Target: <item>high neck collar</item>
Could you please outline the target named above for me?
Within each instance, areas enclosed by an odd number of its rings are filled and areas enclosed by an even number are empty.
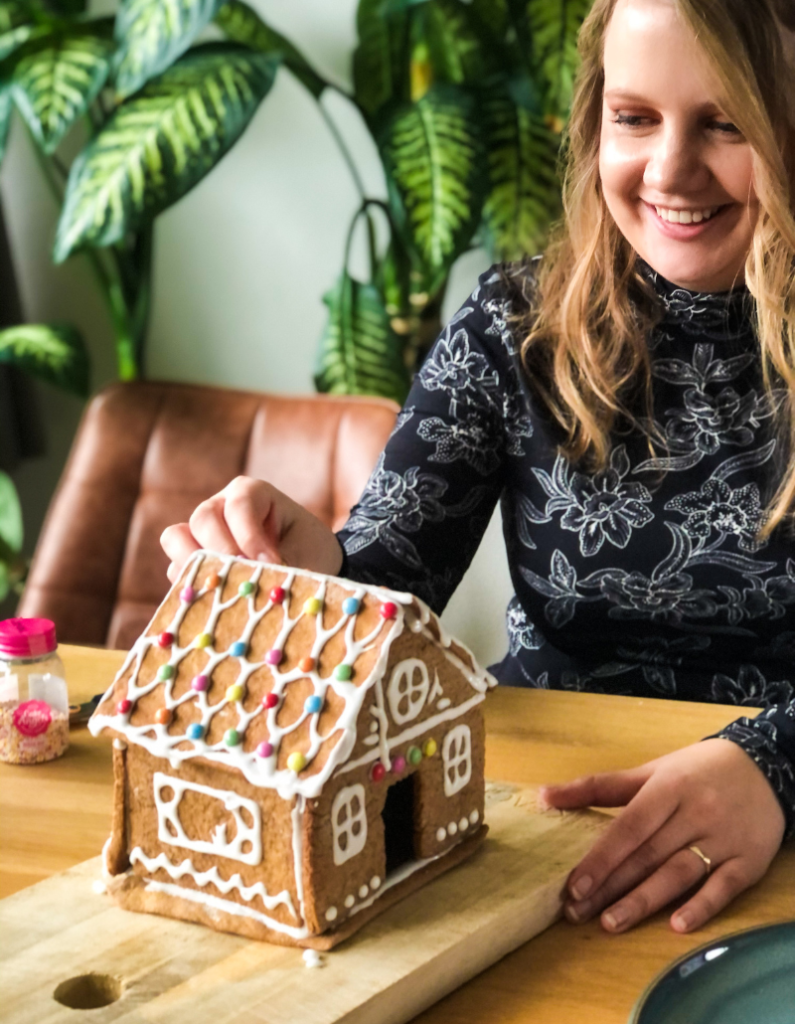
[[[718,292],[693,291],[670,282],[638,256],[637,265],[639,272],[652,287],[660,300],[663,308],[662,324],[678,325],[691,335],[703,334],[714,337],[736,336],[750,330],[753,299],[744,283],[729,291]]]

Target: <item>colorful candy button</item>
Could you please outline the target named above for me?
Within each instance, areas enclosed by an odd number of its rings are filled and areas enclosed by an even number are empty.
[[[322,708],[323,704],[323,700],[320,696],[314,695],[307,698],[305,702],[305,709],[307,713],[313,714],[319,712]]]
[[[382,781],[386,774],[386,767],[379,761],[374,764],[370,773],[372,780],[377,783]]]
[[[287,764],[289,769],[297,773],[303,769],[307,763],[304,754],[299,752],[294,752],[288,757]]]
[[[313,657],[306,656],[300,660],[299,665],[300,670],[305,673],[309,673],[314,669],[315,665],[315,661]]]
[[[334,678],[339,681],[347,681],[351,679],[352,675],[352,667],[349,665],[341,664],[336,667],[334,671]]]
[[[224,742],[226,746],[233,747],[240,744],[240,735],[236,729],[230,728],[224,733]]]
[[[128,714],[132,707],[132,702],[128,699],[121,699],[117,704],[117,713],[123,715]]]
[[[274,586],[270,592],[270,600],[275,604],[281,604],[284,600],[286,596],[285,590],[280,586]]]
[[[191,687],[194,691],[199,692],[205,691],[208,686],[208,677],[201,674],[194,677],[191,683]]]
[[[247,644],[243,641],[236,641],[229,647],[229,654],[233,657],[242,657],[246,654]]]
[[[438,748],[436,741],[432,738],[429,738],[424,744],[422,749],[425,757],[431,757],[437,752]]]
[[[189,739],[196,740],[201,739],[205,733],[202,725],[198,723],[192,723],[187,727],[186,734]]]
[[[351,597],[344,600],[342,606],[343,612],[348,615],[354,615],[358,612],[360,603],[358,599]]]
[[[187,586],[182,589],[180,593],[180,600],[186,603],[190,603],[194,600],[195,594],[194,590],[191,586]]]
[[[386,602],[381,605],[380,614],[385,620],[389,620],[395,618],[397,611],[397,606],[392,602]]]
[[[240,596],[244,597],[248,597],[254,592],[255,588],[255,584],[250,581],[244,581],[239,585],[238,592]]]
[[[174,641],[174,637],[172,633],[167,631],[164,631],[159,635],[158,640],[158,645],[162,648],[170,647]]]
[[[198,636],[196,643],[196,646],[201,649],[209,647],[212,643],[212,636],[207,633],[203,633]]]
[[[417,747],[411,746],[408,751],[408,760],[413,765],[419,764],[422,760],[422,751]]]
[[[157,680],[162,682],[171,678],[174,674],[174,667],[168,664],[164,664],[158,669],[157,676]]]
[[[305,601],[303,608],[305,614],[310,615],[316,615],[322,608],[322,603],[317,597],[312,597]]]
[[[171,711],[167,708],[159,708],[155,714],[155,720],[158,724],[165,725],[169,724],[171,720]]]
[[[268,651],[265,658],[266,662],[271,665],[279,665],[283,658],[283,651],[279,649],[275,648]]]
[[[218,587],[221,581],[219,575],[214,572],[209,574],[205,582],[206,589],[210,590],[214,589]]]
[[[262,700],[262,704],[265,708],[269,709],[275,707],[279,702],[279,697],[275,693],[271,692],[266,695]]]
[[[244,692],[243,686],[237,684],[233,684],[226,690],[226,699],[229,701],[239,701],[242,699]]]
[[[406,759],[401,755],[399,755],[392,760],[392,771],[396,774],[402,774],[406,767]]]
[[[271,757],[273,755],[274,749],[271,743],[267,742],[261,742],[256,748],[256,753],[258,757],[265,758]]]

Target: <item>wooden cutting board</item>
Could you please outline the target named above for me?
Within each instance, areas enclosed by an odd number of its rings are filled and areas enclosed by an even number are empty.
[[[553,923],[561,915],[561,890],[568,874],[611,819],[597,812],[538,813],[535,790],[492,782],[487,787],[486,820],[491,829],[481,849],[469,859],[390,909],[337,949],[321,956],[322,967],[308,970],[300,949],[258,943],[171,919],[123,911],[92,887],[101,875],[98,857],[0,901],[0,985],[3,1024],[59,1024],[67,1022],[154,1024],[402,1024]]]

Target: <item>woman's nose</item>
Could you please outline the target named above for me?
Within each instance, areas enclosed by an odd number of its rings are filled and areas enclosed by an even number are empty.
[[[685,131],[670,130],[663,133],[653,141],[648,156],[644,174],[644,182],[647,187],[654,190],[661,195],[686,195],[703,190],[709,183],[711,172],[698,141]]]

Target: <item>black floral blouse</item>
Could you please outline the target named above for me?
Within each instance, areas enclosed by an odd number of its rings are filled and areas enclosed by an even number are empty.
[[[561,431],[543,407],[520,364],[509,315],[517,306],[516,267],[491,268],[442,332],[417,377],[382,457],[340,536],[346,557],[341,575],[415,593],[441,613],[472,559],[499,499],[514,595],[507,608],[507,654],[492,670],[502,684],[764,707],[758,718],[742,717],[717,734],[740,745],[759,765],[782,802],[789,836],[795,832],[795,539],[782,527],[760,546],[754,538],[781,467],[771,426],[773,408],[763,389],[749,293],[743,288],[720,294],[694,293],[670,284],[644,264],[640,266],[662,303],[663,317],[649,338],[654,386],[654,419],[669,448],[656,458],[639,426],[615,429],[609,467],[592,475],[573,467],[557,452]]]

